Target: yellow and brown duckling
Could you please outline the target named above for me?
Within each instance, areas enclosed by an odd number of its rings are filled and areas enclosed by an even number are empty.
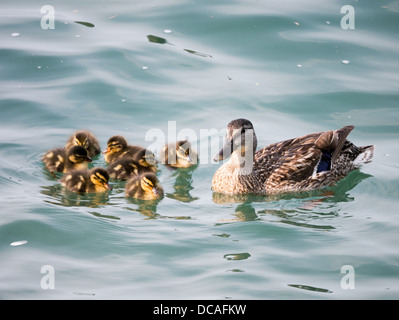
[[[102,193],[112,189],[108,182],[109,182],[109,174],[104,168],[96,167],[90,170],[76,170],[71,172],[67,174],[60,180],[61,184],[69,190],[73,192],[80,193]]]
[[[163,198],[163,188],[159,184],[158,180],[155,174],[147,172],[143,174],[130,178],[127,182],[125,186],[125,193],[126,197],[131,197],[143,200],[155,200]]]
[[[84,130],[80,130],[78,131],[77,131],[71,136],[67,142],[66,147],[68,149],[74,146],[81,146],[85,148],[88,152],[89,157],[93,157],[97,155],[101,152],[101,149],[99,143],[97,139],[90,131]]]
[[[169,167],[176,168],[187,168],[197,164],[198,158],[197,153],[193,150],[189,141],[185,140],[180,140],[175,143],[167,144],[163,149],[160,156],[161,162],[165,165]]]
[[[123,159],[117,160],[114,162],[107,168],[110,178],[120,180],[126,180],[133,176],[136,176],[140,174],[148,171],[147,167],[144,167],[137,162],[129,158],[121,158]]]
[[[69,172],[73,170],[84,169],[88,169],[88,163],[93,161],[88,155],[87,150],[81,146],[75,146],[69,149],[65,148],[59,148],[53,149],[47,152],[43,155],[42,160],[48,170],[52,173],[56,172],[65,173]]]
[[[111,164],[116,161],[124,158],[128,158],[138,162],[141,166],[146,167],[151,171],[156,172],[157,170],[156,165],[155,167],[156,162],[154,154],[151,151],[140,146],[133,145],[129,145],[124,137],[119,135],[117,135],[110,138],[107,143],[107,148],[103,152],[105,161]]]

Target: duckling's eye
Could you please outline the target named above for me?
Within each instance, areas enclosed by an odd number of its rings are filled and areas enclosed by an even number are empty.
[[[112,143],[107,146],[111,149],[121,148],[120,147],[122,146],[120,144],[116,143]]]
[[[95,176],[96,180],[98,180],[103,183],[107,183],[106,179],[102,176],[100,176],[96,174]]]
[[[154,156],[150,155],[152,156],[145,156],[144,159],[148,162],[154,162],[155,160]]]
[[[74,157],[78,160],[82,160],[86,159],[86,157],[79,154],[75,154]]]
[[[143,181],[145,184],[152,188],[154,186],[152,182],[149,180],[145,178],[144,177]]]

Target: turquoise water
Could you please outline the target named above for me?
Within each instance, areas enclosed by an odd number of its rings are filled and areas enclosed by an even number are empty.
[[[208,1],[55,1],[39,2],[6,0],[1,3],[0,18],[0,299],[395,299],[399,297],[398,201],[399,193],[399,1],[268,1],[262,0]],[[333,129],[352,124],[356,127],[349,137],[357,145],[376,144],[374,161],[351,174],[336,186],[323,192],[272,197],[221,200],[210,191],[212,175],[220,165],[210,162],[227,122],[239,116],[252,120],[257,134],[259,147],[307,133]],[[77,195],[67,192],[43,167],[40,158],[45,151],[63,145],[73,130],[89,128],[98,138],[103,149],[111,135],[122,134],[133,144],[154,146],[150,133],[161,132],[172,141],[187,134],[201,152],[201,164],[190,170],[172,171],[159,164],[158,177],[165,191],[165,198],[156,205],[124,198],[123,183],[112,182],[114,189],[109,195]],[[41,29],[42,5],[52,5],[55,12],[54,29]],[[342,29],[343,5],[353,5],[355,12],[355,29]],[[353,274],[340,273],[344,265],[353,266]],[[53,276],[50,288],[42,285],[46,276]],[[106,166],[100,154],[92,164]],[[53,273],[41,272],[43,265],[52,267]]]

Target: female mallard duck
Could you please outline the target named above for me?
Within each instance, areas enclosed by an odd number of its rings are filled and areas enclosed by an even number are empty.
[[[156,175],[148,172],[143,174],[130,178],[127,182],[125,186],[125,194],[127,197],[131,197],[144,200],[154,200],[159,199],[163,197],[163,188],[159,184]]]
[[[147,172],[150,170],[148,168],[141,165],[137,162],[129,158],[123,158],[119,160],[117,160],[114,162],[107,168],[110,178],[120,180],[126,180],[133,176],[138,175],[145,172]]]
[[[52,173],[57,172],[64,173],[79,169],[87,169],[89,161],[90,163],[93,160],[89,157],[86,149],[80,146],[75,146],[69,149],[65,148],[59,148],[53,149],[47,152],[43,155],[42,160],[48,170]]]
[[[186,140],[182,140],[175,143],[167,144],[161,152],[160,158],[162,163],[169,167],[176,168],[187,168],[197,163],[198,157],[196,152],[192,150],[191,143]]]
[[[257,145],[257,139],[251,122],[245,119],[232,120],[228,125],[225,144],[216,156],[214,161],[219,161],[230,157],[229,161],[221,166],[216,172],[212,181],[212,188],[214,192],[232,194],[291,192],[318,189],[329,186],[346,176],[351,171],[372,160],[374,149],[374,145],[359,147],[345,139],[354,127],[347,126],[337,130],[315,133],[273,144],[255,152]]]
[[[105,192],[113,188],[108,184],[109,178],[108,172],[104,168],[97,167],[90,170],[76,170],[67,174],[60,180],[61,184],[69,190],[73,192],[82,193],[100,193]]]
[[[84,147],[88,152],[89,157],[93,157],[101,152],[101,149],[97,139],[90,131],[84,130],[81,130],[77,131],[71,136],[67,142],[66,147],[68,149],[76,145]]]
[[[107,143],[107,149],[103,151],[105,161],[111,164],[117,160],[124,158],[128,158],[132,159],[140,164],[141,166],[146,167],[153,172],[157,171],[156,165],[155,167],[156,162],[154,154],[149,150],[142,147],[141,146],[129,145],[124,137],[118,135],[110,138]]]

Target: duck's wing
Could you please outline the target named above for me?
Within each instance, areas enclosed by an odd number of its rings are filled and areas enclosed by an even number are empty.
[[[268,187],[278,186],[280,187],[289,181],[292,183],[304,180],[312,176],[315,168],[319,163],[322,153],[320,149],[316,148],[314,143],[319,135],[313,135],[289,140],[274,144],[258,151],[255,155],[255,169],[260,177],[261,176]]]
[[[331,160],[330,165],[331,167],[339,155],[349,133],[353,129],[352,125],[338,130],[315,133],[270,145],[258,151],[255,155],[255,169],[258,173],[258,175],[263,177],[265,185],[269,188],[281,189],[292,186],[315,176],[317,172],[318,166],[323,156],[328,155]]]

